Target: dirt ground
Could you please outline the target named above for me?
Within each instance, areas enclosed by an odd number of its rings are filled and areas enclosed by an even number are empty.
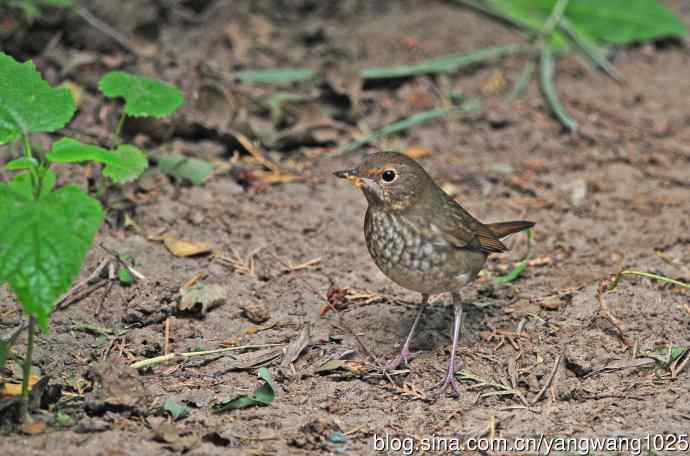
[[[644,278],[625,278],[602,298],[623,326],[628,347],[614,325],[599,312],[598,286],[621,268],[651,272],[687,282],[690,278],[690,43],[665,42],[615,50],[612,58],[627,80],[622,85],[584,67],[574,56],[559,61],[557,85],[562,98],[582,127],[577,137],[564,132],[546,109],[535,83],[513,103],[504,101],[525,62],[520,55],[443,78],[421,77],[358,87],[356,68],[416,62],[425,58],[521,41],[517,32],[447,2],[265,0],[151,2],[88,2],[92,12],[131,40],[127,50],[73,13],[44,17],[27,30],[4,23],[3,49],[21,59],[32,58],[52,84],[70,79],[84,90],[79,112],[66,134],[106,140],[118,106],[98,96],[94,85],[107,70],[117,68],[158,77],[179,85],[187,95],[186,107],[169,121],[128,123],[125,136],[153,155],[170,150],[212,161],[219,171],[199,188],[166,177],[154,166],[143,178],[110,195],[109,216],[87,258],[81,277],[87,277],[108,254],[97,245],[133,256],[145,280],[128,287],[109,282],[52,316],[50,333],[38,336],[34,365],[50,382],[35,418],[49,422],[46,431],[26,436],[6,419],[0,430],[2,455],[305,454],[370,454],[374,435],[404,437],[588,437],[687,434],[690,427],[690,368],[674,377],[665,357],[669,346],[690,347],[690,299],[687,290]],[[526,237],[518,234],[510,239],[511,252],[490,257],[486,272],[462,294],[466,312],[461,350],[464,366],[476,379],[464,378],[461,398],[428,394],[445,367],[450,345],[451,305],[443,296],[428,310],[412,345],[416,355],[408,369],[386,378],[375,365],[395,356],[414,316],[418,295],[396,286],[375,267],[363,242],[364,197],[330,173],[355,163],[367,149],[336,158],[336,148],[387,123],[441,104],[439,93],[450,89],[481,101],[482,113],[452,115],[376,143],[376,147],[426,152],[421,164],[476,217],[486,222],[525,218],[536,222],[529,265],[520,279],[504,285],[494,281],[526,252]],[[324,82],[277,87],[234,83],[226,76],[237,69],[313,67]],[[200,273],[203,283],[223,285],[226,302],[197,314],[178,310],[180,287]],[[270,405],[213,414],[212,404],[256,389],[259,365],[268,366],[276,391],[275,401]],[[136,371],[129,364],[165,353],[264,344],[284,345],[191,358]],[[156,237],[162,233],[211,244],[214,254],[189,258],[174,257]],[[265,170],[237,141],[241,132],[296,181],[270,184]],[[0,334],[6,335],[24,321],[14,297],[4,288],[0,290]],[[265,100],[278,91],[304,95],[309,99],[286,106],[274,123]],[[174,422],[162,408],[167,399],[188,406],[190,413]],[[88,185],[85,167],[62,167],[59,175]],[[298,358],[283,362],[285,347],[309,335]],[[690,5],[680,0],[668,4],[688,24]],[[342,370],[323,370],[324,362],[341,359]],[[62,427],[54,420],[58,411],[73,418]],[[23,335],[14,349],[21,355],[26,341]],[[377,362],[370,360],[353,333]]]

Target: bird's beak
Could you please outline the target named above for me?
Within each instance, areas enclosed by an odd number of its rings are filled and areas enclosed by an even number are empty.
[[[356,187],[361,188],[363,184],[362,179],[358,175],[357,169],[351,169],[349,170],[345,170],[334,172],[334,175],[337,177],[347,179],[355,185]]]

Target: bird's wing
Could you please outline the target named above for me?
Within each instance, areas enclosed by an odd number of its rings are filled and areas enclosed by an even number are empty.
[[[498,238],[494,232],[488,227],[477,220],[452,199],[447,198],[440,210],[434,211],[430,218],[429,222],[432,230],[440,233],[445,241],[458,248],[476,250],[486,253],[504,252],[508,249]]]

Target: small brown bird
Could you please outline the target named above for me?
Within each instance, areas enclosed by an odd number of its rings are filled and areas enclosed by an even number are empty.
[[[364,233],[367,246],[374,261],[383,273],[399,285],[422,294],[421,303],[409,333],[397,358],[386,365],[393,370],[403,363],[407,364],[411,357],[409,347],[413,334],[431,295],[450,292],[454,303],[454,323],[452,333],[452,349],[445,378],[437,385],[442,393],[450,384],[458,396],[459,386],[455,378],[456,366],[456,353],[462,321],[462,307],[459,290],[477,276],[490,253],[507,251],[507,247],[499,239],[532,227],[535,223],[528,221],[517,221],[489,224],[485,225],[473,217],[439,187],[419,164],[405,155],[395,152],[381,152],[367,155],[363,162],[354,169],[335,172],[335,176],[348,179],[363,191],[368,203],[364,224]]]

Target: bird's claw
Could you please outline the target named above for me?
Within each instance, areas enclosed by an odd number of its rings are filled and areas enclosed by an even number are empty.
[[[449,370],[444,379],[432,387],[433,392],[436,396],[440,396],[450,385],[454,392],[456,397],[460,397],[460,385],[455,376],[455,371]]]

